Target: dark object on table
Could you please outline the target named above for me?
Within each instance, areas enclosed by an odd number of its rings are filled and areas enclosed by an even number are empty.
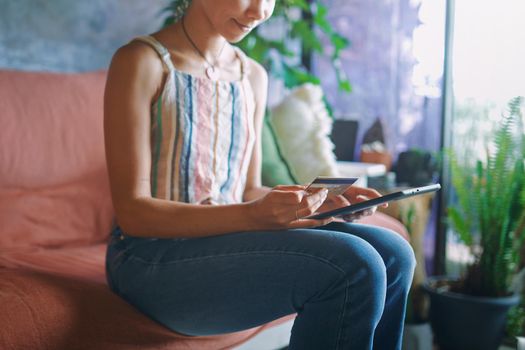
[[[372,125],[366,132],[363,137],[362,145],[363,144],[371,144],[375,142],[380,142],[384,145],[386,145],[383,127],[380,117],[378,117],[374,123]]]
[[[392,161],[392,155],[388,150],[386,145],[382,122],[380,117],[378,117],[371,127],[365,132],[361,146],[360,159],[362,162],[369,163],[376,163],[385,165],[387,171],[391,171]]]
[[[344,120],[340,119],[338,120],[334,120],[331,136],[332,141],[335,146],[334,152],[336,156],[337,160],[344,161],[353,161],[357,136],[358,126],[358,122],[354,120]]]
[[[398,185],[421,186],[432,182],[435,173],[437,169],[437,165],[436,161],[430,152],[418,150],[408,150],[410,151],[403,152],[399,154],[397,162],[394,168]]]

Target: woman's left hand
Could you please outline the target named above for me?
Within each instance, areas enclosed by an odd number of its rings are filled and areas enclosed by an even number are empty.
[[[378,191],[370,188],[365,188],[357,186],[351,186],[343,195],[335,196],[329,198],[320,209],[319,212],[335,209],[364,201],[382,196]],[[341,221],[351,222],[373,214],[376,211],[377,207],[373,207],[368,209],[341,217]],[[386,207],[389,205],[385,203],[381,207]],[[337,219],[334,221],[340,221]]]

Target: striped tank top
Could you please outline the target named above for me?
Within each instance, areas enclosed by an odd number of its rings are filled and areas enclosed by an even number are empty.
[[[247,173],[255,141],[253,118],[255,107],[254,96],[247,77],[246,55],[235,47],[237,57],[241,67],[241,79],[237,81],[214,81],[185,73],[174,68],[169,52],[161,43],[151,36],[144,36],[134,39],[147,43],[156,50],[167,70],[165,84],[158,98],[151,107],[151,195],[156,198],[188,203],[225,204],[242,202]]]

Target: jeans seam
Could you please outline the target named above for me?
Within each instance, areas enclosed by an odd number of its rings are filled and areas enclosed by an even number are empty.
[[[344,318],[348,300],[349,283],[348,279],[345,279],[345,295],[343,305],[343,307],[340,313],[340,319],[341,325],[340,325],[337,337],[336,346],[336,350],[340,348],[340,344],[342,336],[342,331],[344,322]]]
[[[280,251],[269,250],[267,251],[252,251],[248,252],[234,253],[211,255],[201,257],[180,259],[175,261],[165,262],[156,262],[147,260],[127,252],[123,252],[123,255],[127,255],[129,259],[135,260],[144,264],[153,265],[169,265],[178,263],[183,262],[191,262],[193,261],[210,259],[220,257],[231,257],[257,254],[261,255],[280,254],[292,255],[309,257],[319,261],[323,262],[332,267],[344,275],[345,273],[343,269],[336,264],[329,260],[313,255],[305,253],[300,252]]]

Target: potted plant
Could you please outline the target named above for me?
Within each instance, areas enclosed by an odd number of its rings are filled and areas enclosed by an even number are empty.
[[[488,145],[487,158],[483,161],[479,160],[472,164],[466,160],[460,163],[453,152],[449,152],[450,157],[452,185],[457,201],[446,212],[454,232],[462,243],[468,247],[472,260],[463,275],[457,279],[442,277],[429,278],[423,287],[430,296],[430,317],[436,341],[441,348],[449,350],[457,349],[496,350],[503,337],[508,310],[519,303],[519,295],[513,293],[511,285],[520,263],[525,231],[525,139],[521,112],[522,98],[518,97],[509,102],[509,110],[493,135],[492,145]]]

